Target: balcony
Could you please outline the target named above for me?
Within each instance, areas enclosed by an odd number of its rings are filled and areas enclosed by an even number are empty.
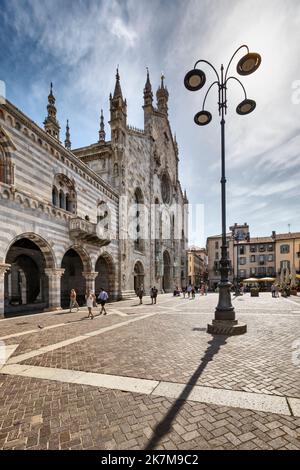
[[[79,240],[83,242],[92,244],[100,246],[104,246],[110,243],[112,238],[110,230],[106,229],[99,224],[92,223],[79,217],[70,219],[69,232],[70,238],[75,240]]]

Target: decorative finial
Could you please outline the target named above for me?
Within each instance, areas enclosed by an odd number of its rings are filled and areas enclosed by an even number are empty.
[[[65,148],[69,150],[71,149],[70,133],[69,130],[69,121],[67,118],[66,131],[66,136],[64,144],[65,142]]]
[[[104,121],[103,111],[101,108],[100,123],[99,138],[99,142],[105,142],[105,138]]]
[[[50,92],[48,96],[47,115],[44,122],[44,128],[48,134],[55,138],[59,141],[59,133],[60,127],[56,117],[57,109],[56,111],[55,102],[56,100],[53,94],[53,84],[54,83],[50,82]]]
[[[162,71],[161,78],[161,88],[164,88],[164,81],[165,77]]]

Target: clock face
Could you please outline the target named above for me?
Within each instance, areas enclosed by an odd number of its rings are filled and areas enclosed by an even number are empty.
[[[169,204],[170,203],[171,195],[171,188],[169,176],[165,173],[164,173],[161,180],[161,187],[162,199],[165,204]]]

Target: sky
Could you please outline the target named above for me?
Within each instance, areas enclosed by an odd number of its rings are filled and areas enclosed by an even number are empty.
[[[119,67],[122,90],[128,105],[128,124],[143,129],[143,90],[148,66],[154,94],[157,89],[162,71],[169,91],[169,116],[172,130],[178,141],[180,162],[179,173],[182,186],[186,191],[194,211],[200,207],[201,227],[190,231],[190,244],[204,245],[207,237],[221,232],[220,154],[220,128],[216,91],[212,89],[205,106],[214,116],[209,126],[199,127],[194,124],[193,117],[202,107],[202,101],[207,88],[215,78],[211,70],[204,65],[207,81],[202,91],[190,92],[184,88],[183,81],[186,72],[194,67],[196,60],[207,59],[219,70],[222,63],[226,66],[231,56],[240,45],[244,44],[262,56],[261,67],[253,74],[242,78],[236,74],[236,64],[244,51],[238,54],[232,64],[231,74],[241,78],[248,97],[257,102],[256,110],[248,116],[238,116],[235,111],[237,105],[243,98],[243,91],[233,79],[228,85],[228,106],[226,124],[227,225],[248,222],[252,236],[270,235],[272,230],[283,232],[300,230],[300,0],[144,0],[0,0],[0,79],[5,83],[7,98],[32,119],[41,126],[45,117],[49,84],[53,82],[63,141],[66,118],[70,123],[72,147],[76,148],[96,142],[98,138],[100,108],[104,109],[107,137],[109,139],[109,94],[114,88],[116,67]]]

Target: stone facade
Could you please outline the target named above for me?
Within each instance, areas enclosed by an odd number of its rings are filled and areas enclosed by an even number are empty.
[[[110,96],[110,113],[111,141],[106,142],[102,113],[100,121],[99,141],[89,146],[73,150],[74,154],[114,187],[120,196],[119,220],[120,248],[120,264],[121,286],[123,292],[136,290],[142,284],[146,291],[154,284],[160,291],[172,291],[175,285],[179,286],[186,283],[186,272],[185,253],[187,241],[187,197],[182,193],[178,173],[178,148],[176,139],[172,134],[168,117],[168,91],[164,84],[164,76],[157,91],[157,109],[153,105],[153,94],[148,72],[144,92],[144,131],[127,125],[127,104],[122,94],[119,73],[117,72],[114,94]]]
[[[1,223],[0,246],[0,315],[23,311],[55,309],[68,306],[70,288],[75,288],[81,305],[88,289],[98,292],[101,287],[107,288],[111,301],[130,295],[142,284],[146,292],[154,284],[161,290],[172,290],[174,284],[186,283],[185,252],[187,237],[186,196],[182,194],[178,176],[178,147],[170,128],[167,112],[168,92],[163,82],[157,93],[158,109],[152,106],[152,92],[148,74],[144,94],[145,129],[141,131],[128,127],[126,120],[127,103],[122,96],[119,74],[117,73],[115,92],[110,98],[111,108],[111,141],[105,141],[104,121],[102,112],[98,142],[87,147],[71,151],[70,130],[67,122],[65,146],[59,141],[60,127],[56,117],[55,98],[51,87],[43,130],[6,99],[0,106],[0,217]]]

